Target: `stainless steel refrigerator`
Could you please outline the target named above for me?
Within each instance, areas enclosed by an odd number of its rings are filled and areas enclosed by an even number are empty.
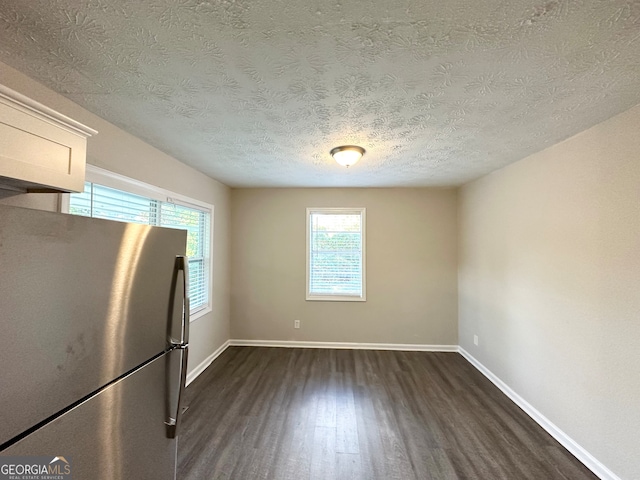
[[[185,385],[188,344],[189,314],[185,231],[87,218],[0,205],[0,456],[59,456],[70,462],[73,479],[175,479],[178,433],[180,417],[180,397]]]

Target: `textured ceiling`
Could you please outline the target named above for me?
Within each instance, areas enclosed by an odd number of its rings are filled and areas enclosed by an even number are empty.
[[[0,0],[0,59],[92,111],[190,165],[231,186],[423,186],[460,184],[531,154],[640,103],[640,0],[545,0],[539,1],[465,0],[113,0]],[[340,144],[359,144],[368,151],[360,163],[346,170],[331,160],[328,150]]]

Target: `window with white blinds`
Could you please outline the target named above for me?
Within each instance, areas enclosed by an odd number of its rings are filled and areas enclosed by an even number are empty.
[[[211,215],[209,210],[168,198],[161,200],[86,181],[83,193],[71,193],[69,200],[69,214],[133,223],[146,224],[187,230],[187,254],[189,266],[189,290],[191,310],[192,315],[209,308],[209,290],[210,274],[209,261]]]
[[[365,208],[307,208],[307,300],[352,301],[366,301],[365,282]]]

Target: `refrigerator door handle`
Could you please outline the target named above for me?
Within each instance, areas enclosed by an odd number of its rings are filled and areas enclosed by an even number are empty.
[[[176,438],[178,434],[178,429],[181,421],[182,411],[182,404],[183,392],[185,387],[187,370],[188,346],[185,345],[174,349],[169,353],[167,369],[172,369],[173,361],[176,355],[179,355],[179,363],[178,384],[175,388],[171,388],[169,392],[168,405],[170,411],[165,422],[167,435],[167,438]]]
[[[171,349],[169,353],[167,369],[168,401],[168,410],[167,419],[165,423],[167,427],[167,438],[176,438],[182,412],[181,404],[186,382],[188,350],[190,314],[190,307],[188,281],[189,277],[188,258],[183,255],[177,255],[176,260],[177,270],[182,271],[183,303],[181,321],[180,339],[170,338],[169,345]],[[177,354],[179,358],[178,372],[175,376],[173,360]]]
[[[183,255],[177,255],[176,260],[177,270],[182,271],[183,285],[183,305],[181,319],[180,339],[175,340],[172,336],[168,342],[170,347],[180,347],[188,345],[189,341],[190,308],[189,289],[189,275],[188,258]]]

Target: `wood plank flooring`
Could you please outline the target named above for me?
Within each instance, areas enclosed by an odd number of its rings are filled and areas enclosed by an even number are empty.
[[[348,480],[497,479],[574,480],[598,479],[457,353],[230,347],[186,389],[185,404],[189,407],[183,416],[178,451],[178,480],[232,479],[237,480],[271,479],[278,480]]]

